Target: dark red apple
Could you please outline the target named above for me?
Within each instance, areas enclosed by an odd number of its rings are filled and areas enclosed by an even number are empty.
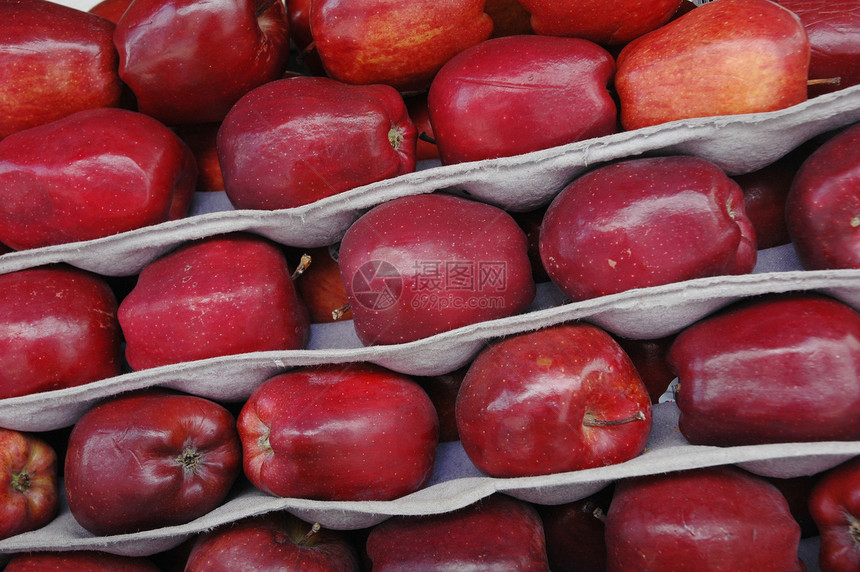
[[[758,170],[732,177],[744,192],[744,209],[754,228],[757,248],[760,250],[790,243],[785,220],[785,209],[786,201],[791,184],[800,162],[796,156],[788,155]]]
[[[465,570],[535,572],[549,572],[542,522],[535,508],[529,504],[501,494],[496,494],[456,511],[425,516],[395,516],[373,527],[367,539],[366,547],[374,572],[391,572],[395,571],[426,572],[445,570]]]
[[[43,527],[54,519],[59,509],[59,495],[57,467],[57,456],[53,448],[36,435],[0,428],[0,539],[6,538]]]
[[[860,440],[860,418],[856,415],[860,401],[860,314],[845,303],[811,292],[770,295],[744,300],[696,323],[681,332],[670,349],[668,360],[680,383],[676,401],[680,411],[679,428],[688,441],[697,445],[727,446],[799,441]]]
[[[705,4],[628,43],[618,55],[615,84],[620,102],[621,120],[624,129],[631,130],[676,120],[708,116],[730,115],[778,110],[806,101],[810,50],[807,34],[797,15],[769,0],[723,0]]]
[[[196,167],[191,151],[172,131],[151,117],[133,111],[111,108],[101,108],[78,112],[59,120],[15,133],[0,141],[0,186],[4,191],[4,199],[0,204],[0,241],[17,250],[94,239],[184,217],[188,213],[196,181]]]
[[[803,24],[809,38],[811,52],[809,74],[810,80],[825,80],[840,78],[838,83],[814,83],[809,86],[809,97],[815,96],[860,84],[860,5],[854,0],[775,0],[780,4],[797,14]]]
[[[20,553],[13,555],[4,569],[4,572],[159,572],[159,568],[148,558],[117,555],[93,550],[70,550],[72,551]]]
[[[192,0],[134,0],[116,26],[114,41],[119,54],[119,75],[135,95],[140,111],[152,116],[169,125],[192,123],[219,122],[242,95],[256,87],[280,77],[286,69],[289,58],[289,38],[285,7],[283,1],[241,0],[214,0],[203,2]]]
[[[415,126],[417,134],[416,141],[416,161],[431,161],[440,159],[438,146],[433,137],[433,128],[429,118],[429,114],[427,106],[427,92],[420,92],[422,93],[404,96],[404,99],[410,119]]]
[[[228,197],[236,208],[273,209],[296,207],[364,185],[413,171],[415,167],[415,130],[400,94],[388,85],[359,86],[349,85],[329,78],[298,76],[271,82],[252,91],[240,99],[223,121],[217,137],[217,149]]]
[[[667,355],[675,336],[671,335],[666,337],[647,339],[632,339],[615,335],[615,339],[631,359],[648,391],[652,404],[657,404],[676,376],[669,366],[667,359]]]
[[[651,430],[652,414],[649,395],[632,362],[610,335],[598,327],[585,323],[551,327],[509,337],[493,343],[477,355],[463,380],[457,400],[455,414],[462,446],[476,467],[490,476],[504,478],[558,473],[621,463],[637,456],[643,451]]]
[[[352,84],[388,84],[401,91],[421,91],[427,88],[436,72],[455,54],[488,38],[492,32],[493,22],[484,11],[484,0],[450,0],[443,2],[432,0],[405,2],[398,0],[313,0],[310,7],[310,25],[318,54],[326,71],[330,77]]]
[[[806,569],[798,556],[800,528],[790,513],[787,502],[778,489],[764,480],[727,465],[620,480],[617,484],[607,517],[605,530],[608,572],[713,572],[726,570],[772,572],[801,572]]]
[[[294,370],[269,379],[256,389],[243,407],[238,419],[238,430],[243,443],[245,475],[258,488],[275,496],[336,500],[391,500],[418,490],[426,484],[432,473],[438,441],[438,419],[432,402],[422,388],[409,377],[368,364],[335,364]]]
[[[337,244],[326,247],[322,247],[301,250],[302,255],[310,256],[309,266],[295,279],[295,286],[300,299],[304,302],[308,310],[311,323],[329,323],[340,320],[352,320],[352,313],[348,306],[348,299],[344,285],[341,279],[337,258]]]
[[[638,0],[632,1],[616,0],[518,0],[531,15],[531,27],[539,34],[582,38],[604,45],[624,44],[665,24],[673,15],[681,4],[681,0]]]
[[[536,283],[540,283],[549,282],[549,277],[544,267],[540,255],[540,232],[543,221],[548,205],[545,205],[534,209],[526,211],[512,212],[510,214],[525,233],[528,241],[528,250],[529,258],[532,268],[533,277]]]
[[[71,515],[85,530],[97,535],[122,534],[186,523],[207,513],[221,504],[241,471],[241,445],[236,429],[234,417],[222,406],[208,399],[156,389],[120,395],[98,404],[84,414],[74,426],[69,438],[64,474],[66,494]]]
[[[433,79],[427,98],[428,111],[442,162],[449,164],[515,155],[610,134],[616,131],[616,106],[607,89],[615,71],[614,59],[605,49],[588,40],[530,35],[520,35],[492,39],[466,49],[450,59]]]
[[[88,12],[95,14],[104,18],[115,24],[117,23],[133,0],[102,0],[89,8]]]
[[[628,159],[597,168],[579,177],[562,190],[551,203],[544,218],[540,238],[541,259],[551,280],[572,300],[582,300],[642,287],[648,287],[710,276],[749,273],[754,268],[757,256],[753,226],[745,214],[742,189],[719,168],[705,160],[690,156],[667,156]]]
[[[542,520],[545,534],[548,559],[552,572],[606,572],[605,520],[611,500],[613,487],[609,486],[582,499],[557,505],[538,505],[537,508]]]
[[[85,109],[119,106],[122,94],[122,84],[117,71],[118,57],[112,42],[114,25],[101,17],[47,0],[6,0],[0,4],[0,94],[0,139],[18,131],[57,120]]]
[[[535,296],[535,287],[528,258],[527,238],[511,216],[498,207],[445,194],[430,194],[396,198],[373,208],[358,219],[347,231],[342,239],[339,257],[340,270],[350,300],[357,336],[366,345],[404,343],[481,321],[514,315],[525,310]]]
[[[64,265],[57,265],[22,270],[0,275],[0,399],[71,387],[119,375],[122,362],[121,333],[117,318],[117,302],[111,287],[99,276]]]
[[[216,146],[217,136],[220,126],[220,122],[213,123],[188,124],[175,126],[174,130],[177,134],[188,146],[195,158],[198,173],[196,189],[199,192],[212,192],[225,190],[224,183]]]
[[[459,439],[455,416],[455,409],[456,399],[468,366],[464,366],[453,371],[441,374],[429,376],[415,376],[415,380],[427,393],[434,405],[439,419],[440,427],[439,442],[453,442]]]
[[[853,572],[860,569],[860,457],[856,457],[825,472],[816,483],[809,496],[809,509],[820,534],[819,564],[822,572]]]
[[[356,549],[342,532],[321,527],[317,524],[307,523],[288,513],[279,511],[245,519],[214,529],[195,538],[184,572],[228,572],[240,570],[277,570],[283,572],[359,572]]]
[[[303,349],[309,340],[309,321],[306,307],[297,296],[285,256],[279,246],[265,238],[247,233],[232,233],[188,242],[144,267],[133,290],[119,303],[118,318],[127,343],[126,358],[131,367],[137,370],[182,362],[256,351]]]
[[[789,236],[802,266],[808,270],[843,268],[860,268],[860,179],[860,122],[846,128],[826,141],[805,160],[796,173],[786,200],[785,218]]]
[[[489,15],[493,23],[493,30],[490,38],[517,35],[531,34],[534,33],[531,25],[531,16],[519,0],[486,0],[484,8],[484,12]]]

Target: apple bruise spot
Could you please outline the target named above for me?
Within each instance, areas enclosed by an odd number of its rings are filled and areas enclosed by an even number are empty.
[[[188,445],[183,450],[175,459],[177,463],[181,465],[186,473],[196,473],[202,459],[202,455],[195,447]]]

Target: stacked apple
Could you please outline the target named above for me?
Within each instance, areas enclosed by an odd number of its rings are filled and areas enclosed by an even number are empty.
[[[0,5],[0,41],[14,48],[47,36],[50,54],[7,49],[0,121],[0,242],[17,251],[96,239],[185,217],[206,165],[186,141],[207,130],[226,195],[237,209],[296,208],[415,170],[419,129],[406,97],[426,98],[426,128],[443,165],[506,157],[686,118],[781,109],[807,100],[811,38],[798,15],[769,0],[721,0],[695,9],[676,0],[631,7],[630,3],[463,0],[432,5],[373,0],[293,2],[134,0],[106,19],[39,0],[16,0]],[[337,263],[358,336],[365,345],[401,344],[527,310],[535,295],[536,266],[573,302],[701,277],[752,272],[760,237],[745,209],[743,187],[716,166],[694,156],[629,158],[596,167],[564,187],[541,216],[537,260],[516,218],[498,207],[445,193],[394,198],[365,212],[343,236]],[[419,380],[368,364],[329,364],[287,371],[262,383],[236,413],[215,401],[156,388],[113,397],[84,413],[69,435],[62,469],[69,510],[82,527],[97,535],[123,534],[189,522],[221,506],[241,477],[271,495],[330,500],[391,500],[419,490],[431,479],[443,418]],[[184,244],[143,268],[130,291],[118,297],[104,278],[61,265],[1,275],[0,398],[64,388],[118,376],[123,357],[136,370],[259,351],[304,349],[312,322],[282,246],[253,233],[230,233]],[[691,443],[729,445],[812,440],[858,440],[860,317],[848,305],[814,294],[751,301],[710,317],[677,335],[662,363],[681,379],[682,432]],[[643,453],[657,396],[622,344],[598,327],[580,322],[499,339],[477,355],[458,381],[453,415],[456,437],[475,466],[493,478],[544,475],[621,463]],[[655,569],[666,570],[663,530],[703,505],[695,526],[742,527],[741,539],[763,521],[774,533],[767,550],[700,541],[715,561],[737,556],[736,566],[797,570],[798,527],[778,489],[736,469],[719,469],[620,482],[606,518],[607,565],[613,570],[638,569],[647,546]],[[506,567],[547,570],[550,516],[525,503],[496,495],[464,510],[431,519],[397,518],[368,531],[366,549],[375,569],[419,569],[415,558],[480,559],[470,535],[500,523],[522,540],[481,544]],[[787,232],[808,268],[856,268],[858,215],[853,190],[860,171],[856,125],[821,146],[797,173],[787,199]],[[35,437],[0,429],[0,449],[9,466],[0,537],[44,526],[58,511],[57,456]],[[241,568],[227,553],[252,536],[291,537],[299,551],[315,543],[332,546],[341,569],[357,569],[359,556],[340,536],[279,522],[274,515],[233,528],[197,538],[186,569],[213,558]],[[290,33],[305,58],[318,57],[316,77],[289,71]],[[678,502],[656,527],[643,514],[667,496]],[[717,506],[749,499],[743,524]],[[752,400],[749,384],[726,393],[733,382],[762,379]],[[671,560],[689,570],[687,547]],[[784,410],[775,394],[796,391]],[[510,16],[511,36],[493,29]],[[781,334],[762,347],[755,343],[773,330]],[[851,67],[842,63],[836,71],[852,82]],[[831,380],[814,375],[821,368],[835,371]]]

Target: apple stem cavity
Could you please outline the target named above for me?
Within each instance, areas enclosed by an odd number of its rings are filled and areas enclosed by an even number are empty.
[[[321,524],[317,522],[314,522],[309,531],[295,544],[301,546],[308,542],[312,536],[319,532],[321,528]]]
[[[336,321],[340,319],[348,312],[350,308],[350,304],[348,303],[343,306],[332,311],[332,318]]]
[[[636,412],[626,417],[620,419],[610,420],[602,419],[597,417],[591,412],[586,413],[583,420],[583,425],[590,427],[609,427],[622,425],[638,421],[643,421],[647,418],[641,410],[637,410]]]
[[[294,271],[291,276],[291,280],[295,281],[298,277],[304,273],[310,266],[312,262],[312,258],[309,254],[305,253],[301,256],[299,263]]]
[[[13,489],[21,493],[26,493],[30,489],[31,485],[31,477],[29,473],[25,470],[12,476],[11,485]]]
[[[189,445],[175,458],[176,462],[180,464],[186,472],[196,472],[202,458],[201,453],[194,447]]]

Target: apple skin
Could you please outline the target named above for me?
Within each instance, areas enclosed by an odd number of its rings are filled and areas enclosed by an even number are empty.
[[[0,539],[6,538],[43,527],[54,519],[59,509],[59,496],[56,453],[50,445],[36,435],[0,428],[0,511]]]
[[[655,29],[668,22],[681,4],[681,0],[637,0],[632,2],[620,0],[520,0],[520,2],[531,15],[531,24],[536,33],[551,36],[562,36],[582,38],[604,45],[614,45],[625,44],[631,40]]]
[[[731,177],[740,186],[744,193],[744,209],[754,228],[755,232],[757,249],[761,250],[790,243],[785,218],[785,209],[786,201],[798,164],[792,156],[786,156],[758,170]]]
[[[126,358],[130,366],[137,370],[202,359],[258,351],[303,349],[307,345],[310,328],[307,310],[297,295],[284,254],[278,246],[267,239],[248,233],[231,233],[188,242],[144,267],[134,288],[119,304],[118,319],[127,343]]]
[[[112,42],[114,26],[111,22],[83,11],[44,0],[8,0],[0,3],[0,20],[3,24],[0,34],[0,51],[4,55],[0,61],[0,102],[0,139],[18,131],[51,122],[85,109],[119,106],[122,94],[122,83],[117,72],[118,57]]]
[[[0,141],[0,185],[4,190],[4,200],[0,205],[0,241],[16,250],[21,250],[99,238],[184,217],[189,211],[197,176],[196,166],[191,151],[172,131],[151,117],[133,111],[113,108],[100,108],[77,112],[67,117],[13,134]]]
[[[806,101],[810,50],[808,38],[798,16],[770,0],[728,0],[705,4],[627,44],[618,55],[615,85],[619,97],[621,122],[624,129],[631,130],[688,118],[774,111]]]
[[[489,15],[493,23],[493,29],[490,38],[518,35],[533,34],[534,32],[531,25],[531,17],[519,0],[486,0],[484,8],[484,12]]]
[[[806,569],[798,557],[800,527],[791,515],[787,502],[778,489],[764,480],[728,465],[619,480],[608,512],[605,529],[608,572],[683,572],[694,570],[701,572],[732,570],[757,570],[763,572],[801,572]]]
[[[433,128],[429,116],[429,112],[427,106],[427,92],[421,92],[421,93],[403,96],[410,119],[415,126],[417,134],[416,141],[416,162],[421,161],[440,161],[438,146],[433,137]]]
[[[223,121],[217,137],[217,150],[228,198],[238,209],[276,209],[296,207],[364,185],[414,171],[416,130],[410,119],[403,99],[397,91],[386,85],[357,86],[322,77],[296,76],[271,82],[252,91],[241,98]]]
[[[312,533],[312,525],[286,512],[280,511],[244,519],[218,528],[198,536],[194,542],[183,572],[228,572],[238,570],[277,570],[285,572],[359,572],[356,550],[341,532],[324,528]]]
[[[455,414],[461,443],[466,453],[478,469],[490,476],[503,478],[551,474],[616,464],[636,457],[644,450],[652,425],[651,402],[646,389],[632,362],[611,336],[598,327],[585,323],[553,327],[513,336],[491,344],[476,356],[463,380],[456,402]]]
[[[198,174],[196,188],[196,192],[216,192],[224,190],[224,182],[216,147],[217,135],[221,122],[209,123],[187,124],[175,126],[173,130],[188,146],[195,158]]]
[[[64,471],[66,494],[71,515],[85,530],[97,535],[122,534],[186,523],[211,511],[223,502],[241,471],[241,446],[233,415],[222,406],[208,399],[159,389],[150,389],[126,394],[103,401],[89,410],[79,419],[70,433]]]
[[[99,276],[63,265],[27,269],[0,275],[0,399],[71,387],[119,375],[122,361],[121,334],[117,318],[117,301],[109,285]]]
[[[314,0],[311,4],[309,18],[315,45],[323,66],[330,77],[350,84],[387,84],[403,92],[416,92],[426,90],[435,74],[455,54],[488,38],[492,32],[493,22],[484,11],[484,0],[471,0],[403,2],[399,0]]]
[[[431,376],[417,376],[413,378],[427,393],[433,403],[436,410],[440,425],[439,442],[453,442],[459,440],[458,432],[455,415],[455,408],[457,396],[468,367],[464,366],[453,371]]]
[[[300,263],[301,255],[309,255],[311,260],[309,265],[295,280],[295,286],[299,297],[304,303],[308,310],[311,323],[330,323],[340,320],[352,320],[352,313],[348,306],[348,299],[337,261],[337,244],[326,247],[303,249],[297,259]],[[336,319],[332,313],[336,311],[342,312]]]
[[[347,231],[342,239],[339,255],[339,266],[350,302],[357,336],[366,346],[404,343],[477,322],[514,315],[525,310],[533,300],[536,290],[528,257],[527,238],[511,216],[498,207],[450,195],[430,194],[396,198],[373,208],[358,219]]]
[[[82,550],[71,550],[73,551],[20,553],[13,555],[4,569],[4,572],[159,572],[159,568],[152,562],[146,558],[117,555],[105,552]]]
[[[860,457],[856,457],[825,472],[816,483],[810,494],[808,502],[810,513],[820,533],[819,565],[822,572],[852,572],[860,569]]]
[[[754,267],[757,257],[754,229],[744,210],[742,189],[715,165],[699,158],[683,156],[666,156],[628,159],[597,168],[580,176],[561,191],[547,209],[540,232],[540,255],[549,277],[567,297],[577,301],[639,288],[711,276],[750,273]]]
[[[860,268],[860,193],[857,189],[860,184],[860,122],[844,129],[826,141],[803,162],[794,178],[786,200],[785,217],[788,233],[801,265],[809,270],[847,268]]]
[[[392,500],[418,490],[426,484],[432,473],[438,441],[438,418],[432,402],[422,388],[408,377],[368,363],[325,365],[294,370],[269,379],[256,389],[242,408],[237,425],[243,446],[245,475],[259,489],[275,496],[327,500]]]
[[[204,2],[192,0],[134,0],[116,26],[113,39],[119,55],[118,74],[135,95],[140,111],[154,117],[167,124],[219,122],[242,95],[258,86],[281,77],[287,67],[289,56],[289,32],[284,3],[280,0],[266,3],[258,0],[215,0]]]
[[[115,24],[117,23],[133,0],[102,0],[90,8],[88,12],[102,17]],[[112,32],[111,34],[111,44],[112,42]],[[117,57],[117,66],[118,64],[118,55]]]
[[[808,95],[812,97],[860,84],[860,6],[853,0],[776,0],[779,4],[797,14],[803,24],[809,38],[811,51],[809,75],[810,79],[821,79],[840,78],[838,85],[814,84],[809,86]]]
[[[800,442],[860,439],[860,418],[856,415],[860,398],[860,315],[848,305],[819,294],[803,292],[770,295],[741,301],[688,327],[679,334],[669,351],[668,360],[680,383],[676,402],[680,410],[679,429],[689,442],[696,445],[728,446],[786,442]]]
[[[552,572],[606,572],[605,520],[612,496],[613,486],[609,486],[593,494],[579,500],[557,505],[536,505],[543,522],[548,559]]]
[[[520,35],[492,39],[466,49],[450,59],[434,78],[427,96],[428,111],[442,162],[450,164],[515,155],[610,134],[616,131],[617,118],[616,105],[607,89],[615,71],[614,59],[605,49],[586,39]]]
[[[448,513],[419,516],[395,516],[373,527],[367,537],[366,548],[374,572],[388,572],[408,570],[412,572],[431,572],[443,570],[477,570],[490,571],[549,572],[543,526],[536,509],[528,503],[497,493],[462,508]]]
[[[631,359],[648,391],[652,404],[657,404],[660,398],[666,391],[676,376],[669,366],[667,359],[667,355],[675,336],[671,335],[660,338],[644,339],[634,339],[614,336],[615,339]]]

